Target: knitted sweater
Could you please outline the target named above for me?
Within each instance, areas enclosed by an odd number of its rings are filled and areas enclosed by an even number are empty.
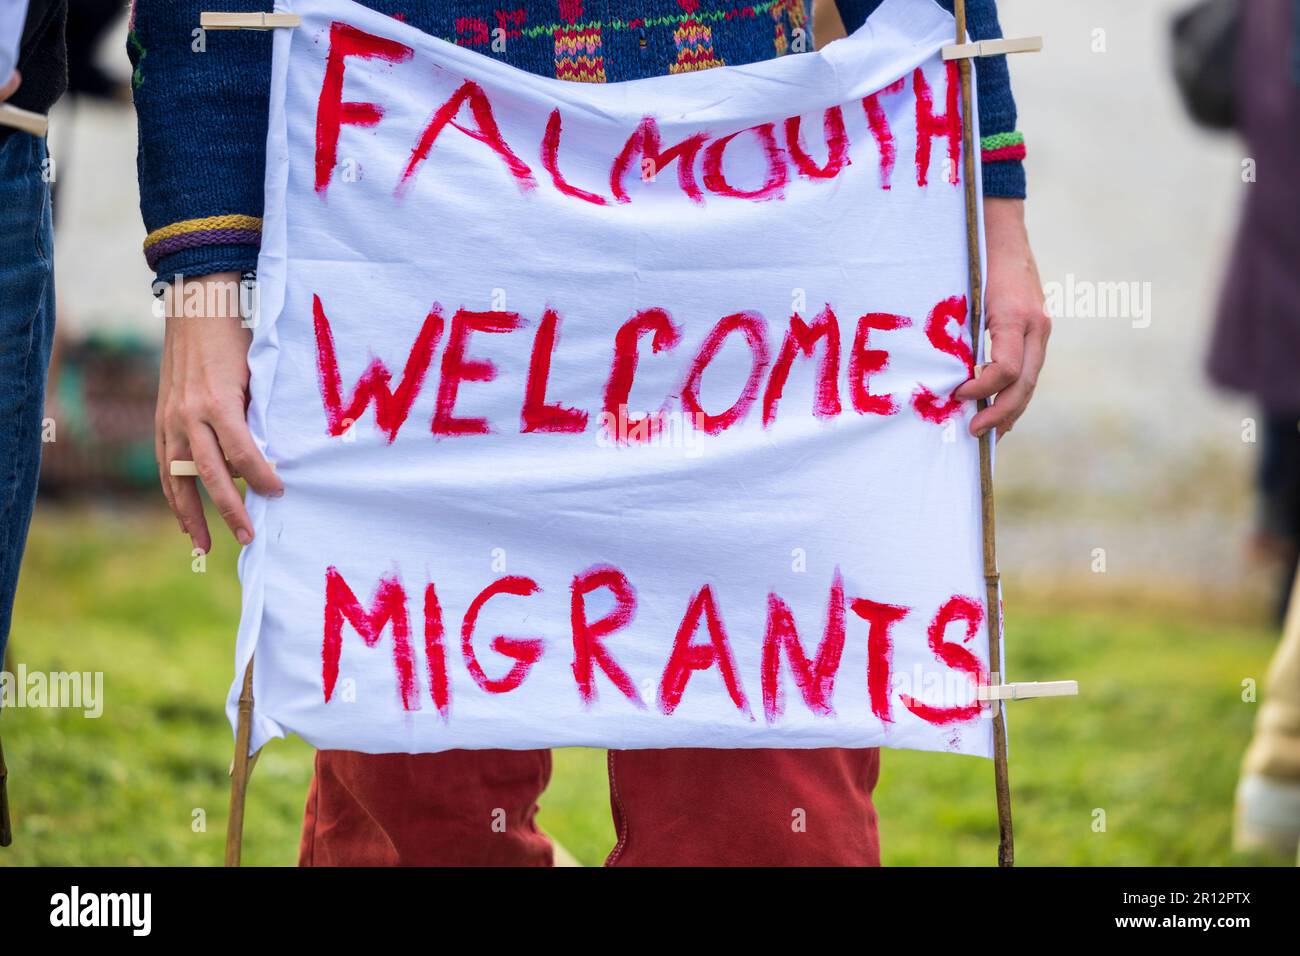
[[[236,31],[207,34],[202,52],[193,49],[200,11],[271,10],[271,0],[134,0],[127,37],[139,129],[138,169],[147,261],[160,279],[255,269],[260,239],[271,48],[270,32]],[[811,31],[810,0],[513,0],[365,0],[365,5],[432,34],[538,74],[576,81],[609,82],[774,58],[813,44],[799,41]],[[986,196],[1024,196],[1023,140],[1015,130],[1016,113],[1004,56],[976,60]],[[975,40],[1001,36],[994,0],[968,0],[968,30]],[[850,33],[861,25],[882,0],[837,0],[841,15]],[[493,53],[492,30],[505,30],[504,53]],[[585,32],[581,48],[571,40],[576,25]],[[939,3],[951,11],[953,0],[914,0]],[[598,47],[594,57],[586,51],[592,38]]]

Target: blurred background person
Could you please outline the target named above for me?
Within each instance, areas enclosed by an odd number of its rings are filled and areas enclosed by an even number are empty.
[[[1246,751],[1237,792],[1233,845],[1240,852],[1259,852],[1286,858],[1296,858],[1300,842],[1300,600],[1293,598],[1284,628],[1283,639],[1270,665],[1252,739]]]
[[[44,394],[54,327],[53,236],[50,181],[45,139],[9,125],[0,125],[0,421],[5,422],[0,434],[0,514],[0,650],[7,642],[19,567],[34,504],[40,457]],[[14,28],[22,23],[16,56],[1,54],[5,66],[14,61],[0,85],[1,98],[14,107],[45,114],[67,87],[67,65],[65,48],[66,0],[4,1],[3,36],[1,40],[12,52]]]
[[[1300,2],[1296,0],[1210,0],[1191,9],[1176,27],[1183,95],[1193,115],[1206,126],[1237,129],[1245,143],[1241,177],[1246,185],[1244,207],[1221,297],[1208,360],[1209,377],[1220,386],[1250,396],[1259,408],[1256,551],[1280,566],[1277,612],[1280,617],[1292,600],[1281,643],[1270,666],[1253,738],[1247,750],[1237,793],[1234,844],[1239,851],[1262,851],[1294,858],[1300,841],[1300,611],[1294,586],[1300,552],[1300,177]]]
[[[1257,492],[1259,497],[1256,550],[1280,565],[1276,612],[1279,620],[1285,611],[1300,552],[1300,177],[1300,3],[1295,0],[1212,0],[1192,12],[1208,25],[1204,45],[1225,75],[1218,99],[1209,90],[1200,98],[1205,122],[1233,125],[1245,140],[1242,180],[1246,183],[1244,208],[1221,297],[1208,362],[1209,375],[1217,385],[1250,396],[1259,408]]]
[[[45,139],[12,126],[0,124],[0,422],[0,560],[0,661],[7,643],[20,565],[34,505],[40,457],[44,394],[54,327],[53,240],[50,190]],[[67,67],[64,40],[67,3],[56,0],[5,0],[0,7],[0,101],[31,112],[46,113],[66,88]],[[0,749],[0,845],[10,844],[10,830],[4,759]]]

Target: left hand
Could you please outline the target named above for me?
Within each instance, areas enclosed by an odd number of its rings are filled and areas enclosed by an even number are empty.
[[[11,95],[15,93],[21,84],[21,74],[15,69],[10,77],[2,83],[0,83],[0,102],[7,101]]]
[[[978,370],[978,375],[958,388],[954,394],[961,401],[997,397],[971,420],[970,432],[978,437],[991,428],[996,428],[998,440],[1011,431],[1032,397],[1045,356],[1051,325],[1045,306],[1041,281],[1026,231],[1023,199],[987,198],[984,204],[987,253],[985,296],[985,324],[992,341],[989,363]]]

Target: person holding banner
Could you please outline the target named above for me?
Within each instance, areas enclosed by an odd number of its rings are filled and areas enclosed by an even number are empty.
[[[47,372],[51,355],[55,317],[52,268],[53,248],[50,168],[45,138],[0,122],[0,413],[9,424],[0,443],[0,459],[6,463],[0,483],[0,655],[6,646],[21,561],[36,494],[41,448],[41,428]],[[0,8],[0,102],[34,113],[47,113],[67,87],[65,45],[67,2],[11,2]]]
[[[0,459],[4,464],[0,486],[0,663],[5,661],[20,567],[36,497],[42,445],[42,418],[55,326],[51,165],[44,136],[33,135],[7,115],[0,124],[0,413],[8,424],[0,441]],[[66,0],[9,0],[0,7],[0,107],[14,107],[25,118],[47,113],[67,88]],[[0,846],[9,846],[11,838],[5,761],[0,748]]]
[[[261,236],[270,43],[262,35],[190,36],[201,10],[246,10],[259,4],[137,0],[129,33],[140,127],[140,177],[148,259],[169,309],[157,421],[157,450],[163,488],[183,530],[204,552],[212,546],[194,479],[171,477],[168,462],[192,458],[223,518],[241,545],[253,542],[254,525],[223,462],[225,458],[259,495],[275,499],[285,487],[255,445],[245,420],[250,332],[240,322],[238,296],[207,295],[205,290],[235,287],[256,265]],[[618,834],[610,865],[878,865],[879,842],[872,796],[880,763],[877,749],[654,749],[609,751],[610,796]],[[418,753],[318,751],[299,858],[304,865],[550,865],[551,843],[535,826],[536,803],[551,774],[550,751],[487,749]],[[518,68],[557,79],[602,83],[751,63],[812,49],[807,5],[794,0],[740,6],[699,0],[656,0],[616,5],[562,0],[504,12],[484,3],[366,3],[364,7]],[[1023,220],[1023,153],[1004,62],[993,57],[978,63],[988,259],[986,300],[993,345],[992,362],[953,393],[954,403],[998,396],[968,424],[973,433],[1008,432],[1027,406],[1044,358],[1049,326]],[[1001,35],[992,0],[969,3],[971,33],[977,40]],[[839,7],[850,30],[863,23],[880,3],[845,1]],[[557,188],[580,201],[603,200],[560,180],[551,154],[550,170]],[[327,189],[333,169],[327,156],[318,167],[317,190]],[[317,305],[318,342],[330,335],[325,307]],[[480,143],[494,125],[478,113]],[[380,39],[378,49],[400,55],[400,46]],[[348,123],[358,123],[357,104],[348,102]],[[351,592],[337,576],[335,597]],[[934,0],[905,0],[934,8]],[[205,303],[196,315],[186,303]]]

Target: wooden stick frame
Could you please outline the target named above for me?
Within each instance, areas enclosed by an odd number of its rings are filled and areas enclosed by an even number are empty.
[[[996,523],[992,460],[994,436],[990,430],[979,437],[979,460],[982,528],[982,557],[986,596],[990,684],[977,689],[977,699],[990,708],[993,720],[995,793],[999,835],[997,866],[1008,869],[1014,865],[1014,840],[1004,701],[1053,696],[1071,696],[1078,693],[1077,681],[1001,684],[1003,627],[1000,582],[996,548]],[[979,196],[976,186],[978,144],[974,136],[972,58],[1042,50],[1042,37],[1010,38],[968,42],[965,0],[954,0],[955,44],[942,48],[943,61],[956,61],[959,71],[963,136],[963,170],[965,182],[967,254],[969,266],[969,295],[973,349],[978,356],[984,338],[983,279],[979,224]],[[988,399],[979,399],[976,406],[981,411],[989,406]]]
[[[253,706],[253,659],[249,659],[238,703],[238,714],[234,755],[231,768],[231,792],[225,855],[225,867],[237,867],[241,866],[243,827],[248,783],[254,762],[249,755]]]
[[[12,831],[7,786],[7,767],[5,763],[2,743],[0,743],[0,847],[9,847],[12,842]]]
[[[992,460],[992,433],[987,431],[979,439],[983,571],[986,595],[990,684],[978,689],[977,698],[992,710],[994,746],[993,762],[999,836],[997,866],[1007,868],[1014,866],[1014,842],[1004,701],[1078,694],[1077,681],[1000,684],[1002,628],[1000,581],[996,551],[996,528]],[[965,181],[966,229],[972,342],[977,355],[984,335],[982,260],[979,227],[979,197],[976,187],[977,164],[974,131],[971,58],[1040,50],[1043,45],[1041,37],[1013,38],[967,42],[965,0],[954,0],[955,44],[942,48],[942,59],[958,62],[963,134],[963,173]],[[225,859],[227,867],[238,867],[241,862],[243,829],[248,781],[256,761],[249,754],[253,705],[253,659],[249,659],[239,700]],[[241,13],[201,13],[201,26],[207,29],[257,29],[294,28],[301,20],[293,14]],[[0,836],[8,835],[8,817],[5,799],[3,754],[0,750]],[[197,475],[193,461],[172,461],[169,468],[171,475]],[[982,411],[990,402],[980,398],[976,406]]]
[[[12,827],[7,785],[8,781],[8,770],[5,762],[2,742],[0,742],[0,849],[12,845]],[[12,646],[12,640],[5,647],[3,657],[0,661],[0,666],[5,672],[13,673],[13,667],[11,662]]]
[[[964,57],[957,60],[960,79],[966,212],[966,230],[969,271],[969,296],[973,349],[978,356],[984,333],[982,299],[983,279],[979,227],[979,200],[975,178],[977,171],[974,130],[971,59]],[[992,462],[992,433],[988,430],[978,439],[981,501],[983,567],[986,595],[989,674],[1001,674],[1001,645],[1002,627],[999,574],[996,553],[996,530]],[[1001,699],[989,702],[993,715],[994,771],[999,837],[997,861],[999,867],[1010,868],[1014,863],[1014,842],[1004,706]],[[955,0],[956,45],[964,45],[967,36],[965,0]],[[988,399],[980,399],[976,405],[981,411],[988,406]]]

